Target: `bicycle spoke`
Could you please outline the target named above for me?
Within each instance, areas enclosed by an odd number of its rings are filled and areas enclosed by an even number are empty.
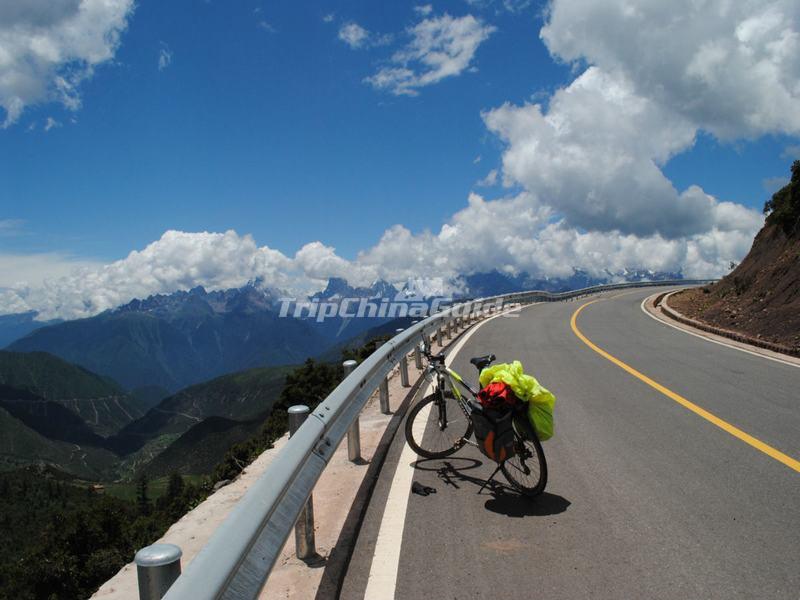
[[[529,496],[536,495],[542,491],[546,482],[546,465],[538,443],[535,439],[529,438],[524,429],[520,429],[515,425],[516,434],[515,455],[503,463],[503,470],[507,479],[516,489]]]
[[[407,424],[406,432],[409,442],[417,453],[430,458],[446,456],[464,446],[464,439],[470,435],[471,424],[464,414],[455,398],[448,394],[443,397],[431,395],[422,401],[409,417],[419,422],[412,427]],[[424,423],[418,421],[425,418]]]

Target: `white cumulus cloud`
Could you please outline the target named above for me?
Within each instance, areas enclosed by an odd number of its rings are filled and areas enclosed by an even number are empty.
[[[25,0],[0,2],[0,105],[6,113],[1,125],[6,128],[18,120],[26,106],[49,101],[58,101],[70,110],[77,110],[81,102],[79,89],[81,82],[91,77],[95,68],[113,58],[134,6],[133,0]]]
[[[589,230],[619,231],[643,235],[659,233],[670,238],[708,230],[713,224],[714,202],[697,187],[678,193],[659,167],[675,154],[693,145],[696,129],[682,117],[634,93],[631,84],[611,77],[593,66],[567,87],[557,91],[550,100],[548,110],[537,104],[517,106],[507,104],[483,114],[486,125],[508,145],[503,155],[503,171],[508,183],[519,183],[565,216],[569,224]]]
[[[259,246],[251,236],[229,231],[223,233],[167,231],[160,239],[116,262],[100,264],[57,255],[16,256],[0,255],[0,314],[37,310],[41,319],[87,317],[135,299],[202,285],[208,289],[238,287],[252,279],[299,296],[323,288],[328,277],[341,277],[356,285],[368,285],[381,278],[397,284],[419,279],[448,281],[461,275],[492,270],[515,274],[523,271],[535,277],[569,277],[576,267],[601,278],[630,269],[681,272],[688,277],[713,277],[726,273],[728,262],[742,260],[761,221],[740,206],[723,202],[717,203],[717,225],[702,233],[671,240],[657,234],[642,236],[617,232],[581,231],[569,226],[550,209],[526,191],[513,197],[489,200],[471,193],[467,204],[436,231],[412,232],[400,224],[388,228],[374,246],[359,253],[353,261],[337,255],[334,248],[319,242],[307,243],[291,257],[267,246]],[[750,220],[748,228],[742,224],[742,212]],[[21,274],[28,275],[27,281],[19,281]]]
[[[719,0],[673,0],[669,2],[631,2],[627,0],[554,0],[549,4],[547,21],[540,35],[553,55],[565,61],[584,61],[631,83],[635,93],[671,110],[694,125],[724,139],[758,136],[767,133],[800,133],[800,6],[797,0],[755,0],[741,1]]]
[[[339,29],[338,36],[339,39],[344,42],[351,48],[356,49],[360,48],[366,44],[370,37],[370,33],[364,28],[354,22],[348,22]]]
[[[674,156],[691,148],[699,131],[706,131],[723,139],[800,131],[800,54],[796,50],[799,4],[781,1],[737,3],[721,1],[634,4],[621,0],[552,0],[540,35],[556,58],[587,66],[570,84],[556,91],[544,104],[504,105],[484,113],[485,124],[504,141],[503,174],[506,185],[519,185],[564,218],[564,225],[579,230],[671,239],[688,239],[713,232],[749,232],[760,223],[761,216],[750,209],[718,201],[696,185],[677,191],[661,169]]]
[[[496,29],[471,15],[456,18],[446,14],[439,17],[426,18],[412,27],[407,32],[411,40],[393,55],[389,65],[383,67],[365,81],[380,90],[386,90],[396,95],[416,95],[419,88],[434,84],[446,78],[459,75],[471,66],[473,59],[478,48]]]

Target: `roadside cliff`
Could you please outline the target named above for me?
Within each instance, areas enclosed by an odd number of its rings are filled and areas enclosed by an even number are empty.
[[[752,248],[741,264],[716,284],[683,292],[670,298],[670,306],[690,317],[716,326],[741,332],[748,335],[800,350],[800,161],[795,161],[791,168],[792,174],[791,181],[774,195],[765,205],[765,211],[768,215],[764,226],[755,238]]]

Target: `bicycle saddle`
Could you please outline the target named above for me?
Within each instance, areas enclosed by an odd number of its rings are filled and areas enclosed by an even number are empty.
[[[496,358],[494,354],[487,355],[470,359],[470,363],[472,364],[480,371],[491,364]]]

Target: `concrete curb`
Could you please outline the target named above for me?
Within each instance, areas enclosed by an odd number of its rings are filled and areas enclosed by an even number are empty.
[[[764,349],[777,353],[795,357],[800,357],[800,349],[795,349],[749,336],[738,332],[717,327],[688,317],[676,310],[670,307],[668,303],[669,297],[678,292],[684,290],[675,290],[658,296],[653,303],[656,308],[660,305],[662,313],[674,320],[686,325],[715,335],[733,340],[740,343]]]

